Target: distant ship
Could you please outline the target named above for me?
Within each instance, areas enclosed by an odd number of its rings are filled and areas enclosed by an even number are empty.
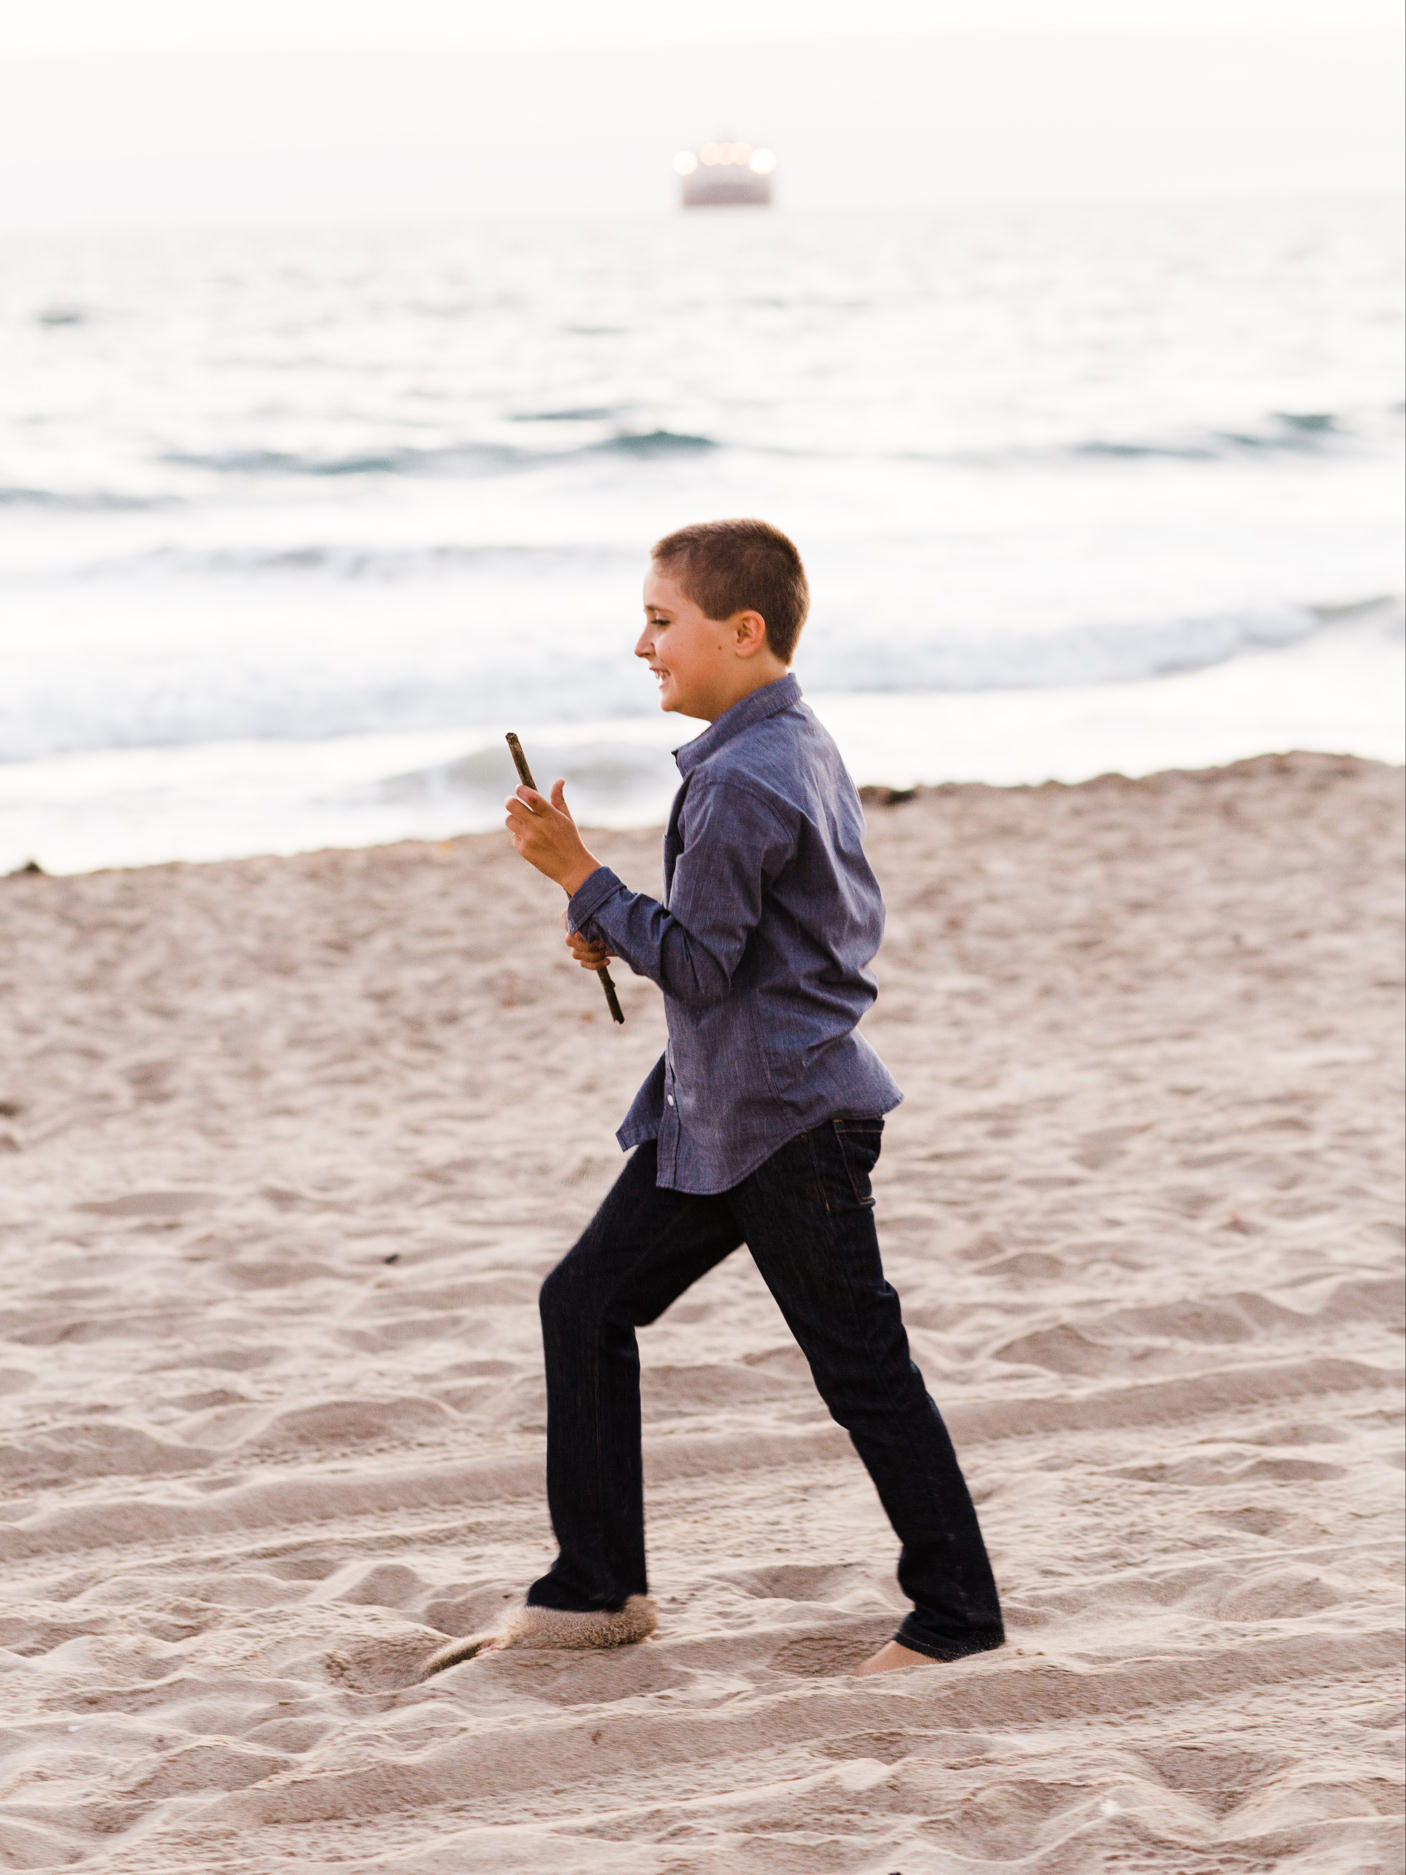
[[[746,205],[769,206],[772,201],[772,178],[777,164],[774,152],[769,149],[735,141],[705,142],[698,150],[681,150],[674,159],[674,167],[681,180],[681,198],[683,207]]]

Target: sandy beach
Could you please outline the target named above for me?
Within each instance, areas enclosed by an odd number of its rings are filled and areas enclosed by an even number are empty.
[[[956,1875],[960,1872],[1383,1875],[1399,1866],[1401,770],[1304,754],[1193,773],[1035,789],[945,788],[870,807],[870,847],[891,911],[870,1035],[905,1088],[876,1179],[881,1233],[921,1367],[963,1453],[1005,1598],[1010,1644],[995,1655],[855,1682],[846,1672],[895,1625],[894,1543],[865,1474],[815,1398],[802,1361],[744,1253],[643,1334],[650,1552],[660,1634],[613,1655],[503,1654],[417,1680],[443,1639],[488,1624],[549,1560],[536,1289],[618,1169],[613,1129],[662,1040],[658,994],[622,969],[623,1031],[559,943],[560,892],[516,861],[504,837],[0,882],[0,1564],[0,1867],[173,1875],[384,1870],[400,1875]],[[592,844],[635,885],[658,880],[658,835],[610,832]]]

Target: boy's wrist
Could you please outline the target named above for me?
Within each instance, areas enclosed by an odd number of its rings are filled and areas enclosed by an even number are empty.
[[[587,853],[570,870],[559,877],[558,882],[570,899],[600,867],[600,862]]]

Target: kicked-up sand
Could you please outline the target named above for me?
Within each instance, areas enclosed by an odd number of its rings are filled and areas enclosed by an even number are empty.
[[[559,942],[560,894],[516,860],[503,838],[0,883],[0,1408],[0,1867],[201,1875],[393,1871],[397,1875],[1106,1875],[1382,1874],[1399,1866],[1401,772],[1351,760],[1297,755],[1211,772],[1033,790],[945,789],[870,809],[872,853],[891,907],[870,1034],[906,1088],[877,1176],[881,1230],[921,1364],[967,1465],[1006,1600],[1010,1645],[998,1654],[865,1680],[847,1676],[899,1616],[892,1534],[744,1252],[642,1334],[656,1639],[612,1654],[501,1653],[417,1680],[444,1639],[489,1625],[549,1559],[535,1289],[615,1174],[614,1124],[662,1041],[658,995],[622,968],[623,1031]],[[601,834],[595,847],[642,887],[658,877],[654,835]]]

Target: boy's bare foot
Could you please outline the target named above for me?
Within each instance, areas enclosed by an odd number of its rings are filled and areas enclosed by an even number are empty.
[[[930,1656],[908,1648],[895,1640],[890,1640],[875,1654],[853,1670],[854,1677],[876,1674],[919,1664],[932,1664]]]

